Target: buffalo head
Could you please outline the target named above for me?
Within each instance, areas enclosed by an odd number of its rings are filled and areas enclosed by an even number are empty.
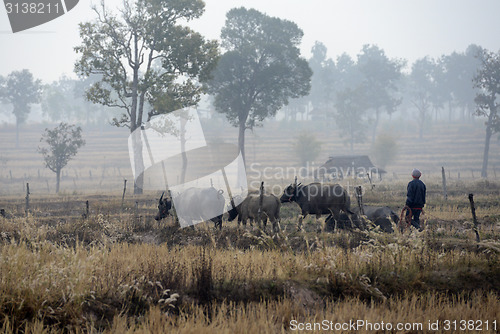
[[[169,211],[172,207],[172,202],[170,198],[167,198],[163,199],[164,193],[163,193],[159,201],[159,203],[158,207],[159,211],[157,215],[155,216],[155,220],[159,221],[160,220],[167,217],[169,213]]]
[[[241,203],[243,200],[241,196],[239,195],[235,195],[233,199],[231,201],[230,205],[228,205],[226,209],[228,213],[228,221],[232,221],[239,215],[239,211],[241,204]],[[237,205],[235,205],[235,202],[240,203]]]
[[[285,189],[282,196],[281,195],[280,202],[282,203],[295,201],[295,200],[297,196],[298,190],[301,184],[302,183],[297,184],[296,182],[295,184],[291,184],[286,188]]]

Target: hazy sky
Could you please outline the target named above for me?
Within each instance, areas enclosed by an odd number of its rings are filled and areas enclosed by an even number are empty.
[[[328,56],[334,58],[345,52],[355,57],[364,44],[377,44],[390,58],[405,58],[411,63],[416,59],[426,56],[436,57],[456,51],[463,52],[469,44],[474,43],[493,51],[500,51],[500,21],[498,17],[500,10],[500,0],[494,0],[339,0],[205,0],[206,10],[202,18],[191,24],[194,28],[208,38],[219,38],[220,30],[224,24],[226,12],[231,8],[243,6],[257,9],[270,15],[295,21],[304,32],[302,54],[309,59],[311,48],[316,40],[322,42],[328,47]],[[0,75],[4,76],[14,70],[28,69],[45,82],[56,80],[63,74],[73,76],[73,65],[77,57],[72,48],[79,44],[78,22],[93,20],[94,14],[90,9],[90,0],[80,0],[79,4],[65,15],[45,24],[20,33],[12,34],[4,5],[0,8]],[[106,5],[111,8],[121,5],[123,0],[106,0]]]

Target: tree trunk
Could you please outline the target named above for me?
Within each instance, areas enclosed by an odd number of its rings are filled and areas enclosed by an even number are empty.
[[[246,166],[245,147],[245,136],[246,124],[245,126],[246,121],[247,120],[243,121],[240,120],[239,125],[239,130],[238,143],[239,149],[241,153],[243,160],[243,161]]]
[[[60,183],[60,181],[61,169],[57,169],[56,172],[56,194],[59,193]]]
[[[134,183],[134,194],[139,195],[143,193],[144,175],[144,171],[143,152],[142,154],[143,149],[142,134],[139,137],[132,141],[133,148],[135,176]],[[143,130],[138,130],[141,131]]]
[[[377,132],[378,125],[379,123],[380,113],[379,109],[376,109],[376,115],[375,122],[373,127],[372,138],[372,145],[375,141],[375,140]]]
[[[134,32],[134,44],[133,65],[131,66],[133,70],[132,93],[131,116],[131,125],[130,130],[132,132],[138,128],[141,128],[142,122],[142,118],[139,118],[138,112],[139,84],[139,72],[140,62],[138,44],[138,37],[137,32]],[[141,139],[134,148],[134,154],[135,158],[136,170],[141,170],[142,172],[138,175],[134,181],[134,194],[139,195],[143,193],[144,173],[143,174],[144,165],[142,157],[142,135]]]
[[[182,164],[182,170],[181,174],[180,183],[183,184],[185,183],[185,179],[187,168],[188,161],[187,158],[187,154],[185,150],[186,139],[185,134],[186,131],[185,128],[187,121],[187,119],[181,116],[180,121],[180,142],[181,146]]]
[[[497,115],[497,111],[495,103],[495,99],[493,98],[494,99],[490,100],[488,104],[489,110],[488,120],[486,124],[485,146],[484,147],[483,162],[481,174],[481,177],[486,178],[487,176],[487,169],[489,152],[490,140],[493,133],[493,129],[492,128],[493,124],[493,120],[496,116]]]
[[[351,154],[354,153],[354,135],[355,137],[353,122],[353,118],[351,117],[354,117],[351,113],[349,120],[350,139],[350,148]]]
[[[425,118],[426,111],[425,109],[421,109],[420,111],[419,134],[419,139],[423,139],[423,133]]]
[[[16,117],[16,146],[14,147],[19,148],[19,130],[20,124],[19,117]]]
[[[487,170],[489,151],[490,141],[492,134],[491,124],[491,120],[493,113],[490,113],[489,119],[486,126],[486,132],[484,149],[483,158],[483,162],[482,166],[481,177],[486,178],[487,178]]]

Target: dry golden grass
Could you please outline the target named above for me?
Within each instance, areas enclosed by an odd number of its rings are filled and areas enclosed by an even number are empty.
[[[70,231],[65,224],[54,225],[40,224],[34,217],[1,219],[0,260],[0,322],[3,333],[24,332],[102,331],[110,333],[217,332],[245,333],[252,331],[272,333],[289,329],[291,320],[314,322],[325,320],[340,322],[358,319],[375,322],[423,322],[451,319],[494,320],[499,306],[498,291],[500,273],[498,260],[499,240],[487,240],[476,246],[473,241],[455,244],[455,249],[445,249],[435,232],[385,235],[374,232],[343,232],[334,234],[296,233],[265,234],[258,230],[242,230],[232,226],[219,233],[205,226],[179,231],[167,237],[165,244],[155,244],[119,241],[117,235],[137,229],[131,216],[121,215],[114,225],[106,216],[100,214],[85,221],[73,222],[75,230]],[[60,235],[73,234],[78,239],[78,229],[85,229],[89,235],[70,246]],[[184,233],[182,239],[193,239],[185,246],[166,246],[177,233]],[[151,233],[166,233],[165,226],[151,225],[146,229]]]
[[[150,191],[142,196],[131,196],[130,186],[122,210],[121,195],[124,177],[130,179],[126,146],[126,133],[118,130],[105,133],[106,145],[97,132],[89,132],[88,145],[67,168],[60,195],[48,195],[47,182],[53,192],[53,175],[45,170],[35,149],[42,127],[27,132],[20,150],[2,147],[0,166],[0,204],[13,218],[0,218],[0,333],[171,333],[250,333],[272,333],[290,331],[292,321],[341,323],[359,319],[375,323],[423,323],[423,331],[405,331],[409,333],[431,332],[426,329],[427,321],[468,320],[498,321],[500,274],[500,187],[497,181],[472,179],[470,167],[479,162],[483,128],[476,124],[433,127],[429,132],[418,162],[430,171],[423,178],[428,190],[424,232],[385,234],[375,231],[344,231],[333,233],[316,233],[316,219],[308,216],[304,232],[296,232],[298,210],[296,205],[282,205],[282,232],[269,235],[256,228],[238,228],[236,223],[225,223],[223,231],[213,231],[212,224],[200,225],[193,229],[177,229],[170,219],[159,223],[153,220],[158,193]],[[297,129],[289,124],[284,132],[269,130],[280,128],[277,122],[248,138],[247,155],[249,161],[261,161],[263,166],[289,166],[293,158],[287,138],[293,138]],[[364,186],[366,204],[389,206],[399,213],[404,203],[407,174],[377,182],[373,192],[365,179],[347,179],[340,182],[345,187]],[[415,136],[402,124],[397,134],[401,140],[400,154],[393,167],[396,173],[413,168],[412,152],[409,146]],[[349,154],[337,135],[326,137],[333,132],[327,125],[317,129],[310,124],[311,130],[328,139],[320,160],[326,160],[328,154]],[[467,196],[471,191],[475,196],[481,242],[476,244]],[[23,185],[31,182],[31,215],[25,219]],[[442,163],[448,170],[448,200],[443,200],[440,173]],[[294,175],[267,182],[266,186],[286,186],[293,181]],[[2,129],[1,138],[11,140],[12,129]],[[90,216],[83,220],[86,199],[90,202]],[[369,153],[369,144],[360,145],[360,153]],[[463,155],[452,154],[458,144],[463,148]],[[435,333],[449,333],[442,328]]]

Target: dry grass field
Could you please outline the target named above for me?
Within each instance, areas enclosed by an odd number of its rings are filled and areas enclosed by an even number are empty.
[[[372,333],[500,333],[500,182],[495,179],[493,166],[499,163],[499,143],[492,142],[491,179],[479,179],[483,134],[481,124],[456,124],[429,128],[419,161],[412,160],[416,134],[407,133],[396,121],[391,124],[400,139],[399,155],[385,181],[376,181],[373,191],[365,179],[346,179],[341,182],[345,187],[364,186],[364,204],[387,205],[399,214],[404,202],[408,170],[421,165],[428,190],[428,201],[423,218],[426,227],[423,232],[412,230],[387,234],[372,226],[367,230],[321,232],[325,218],[307,217],[304,231],[297,232],[298,210],[296,204],[283,204],[281,211],[281,230],[277,233],[254,226],[240,227],[234,222],[224,222],[222,231],[214,230],[211,223],[200,224],[193,228],[178,229],[172,216],[158,223],[154,219],[159,192],[148,191],[135,197],[129,188],[122,204],[123,178],[131,179],[125,130],[85,131],[87,144],[65,170],[60,195],[53,194],[55,177],[44,168],[36,148],[44,126],[30,126],[24,129],[20,149],[13,146],[13,129],[5,126],[0,129],[0,208],[6,209],[7,217],[0,217],[0,333],[242,333],[313,332]],[[272,167],[296,164],[287,138],[295,137],[294,128],[277,122],[248,135],[247,154],[249,161]],[[349,153],[338,136],[326,137],[326,128],[317,130],[318,139],[325,143],[319,162],[325,161],[328,155]],[[467,194],[474,193],[481,242],[476,242]],[[443,199],[440,179],[441,165],[448,170],[448,200]],[[214,130],[216,134],[207,134],[210,140],[229,140],[235,133]],[[30,182],[30,213],[25,213],[25,182]],[[266,182],[268,187],[290,183],[292,177]],[[369,144],[363,144],[356,153],[369,153]],[[89,217],[84,217],[86,200],[90,205]]]

